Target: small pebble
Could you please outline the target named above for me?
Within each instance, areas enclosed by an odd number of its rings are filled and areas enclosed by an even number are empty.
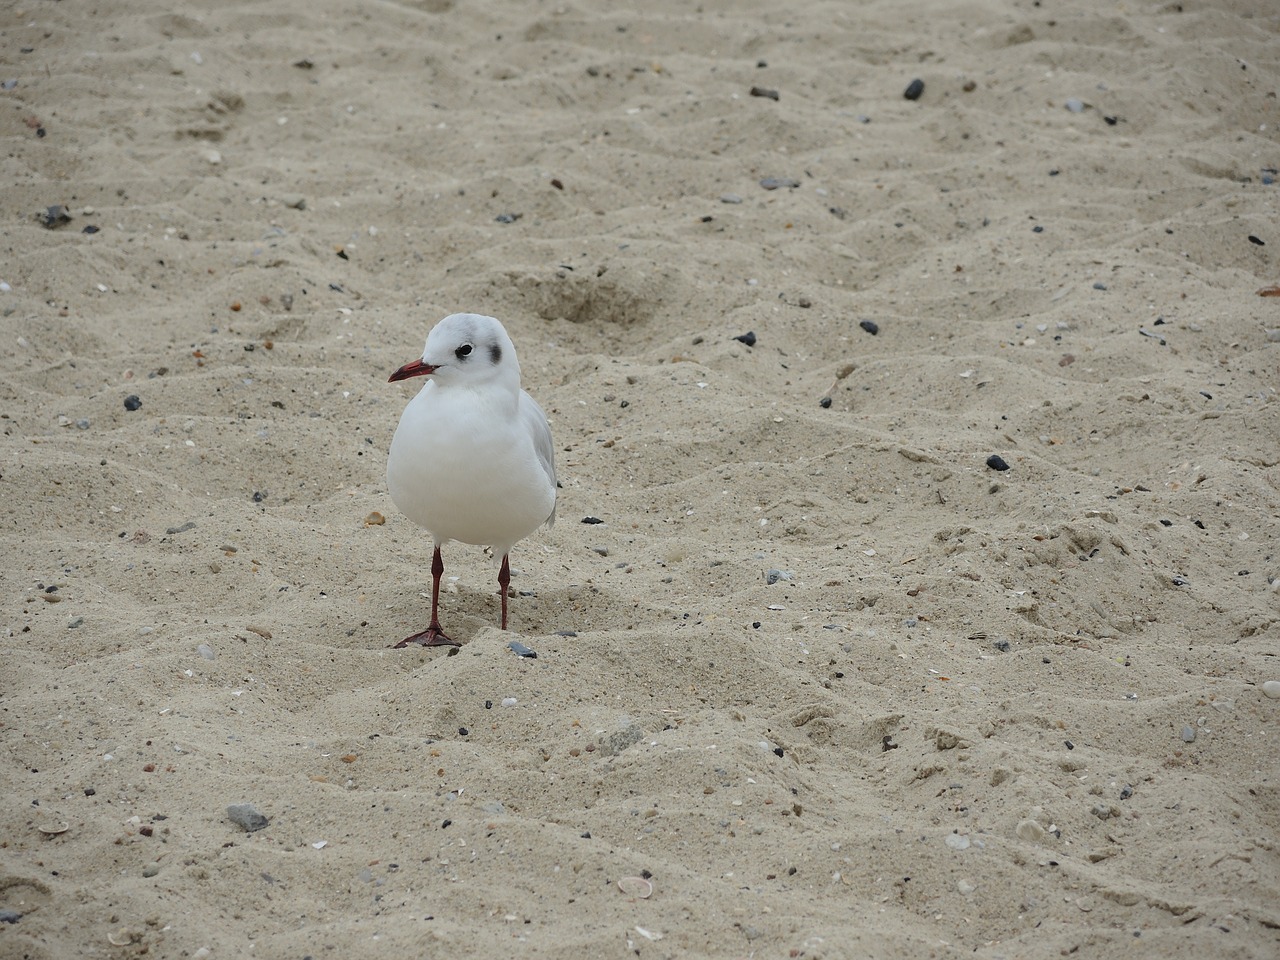
[[[158,866],[152,865],[145,868],[142,872],[142,876],[145,878],[155,877],[160,872],[160,868]]]
[[[754,332],[748,332],[732,338],[750,347],[754,346],[757,341],[756,334],[755,336]]]
[[[793,579],[794,574],[790,571],[785,571],[771,568],[766,573],[766,580],[767,584],[771,585],[781,581],[789,581]]]
[[[204,643],[200,643],[196,649],[198,654],[204,659],[211,661],[216,660],[217,654],[212,647]]]
[[[743,198],[739,195],[731,193],[720,195],[719,201],[726,204],[739,204],[743,203]]]
[[[971,844],[970,838],[966,835],[952,833],[947,835],[945,839],[946,846],[956,850],[964,850],[969,848]]]
[[[1045,837],[1045,831],[1043,826],[1033,819],[1024,819],[1018,823],[1015,829],[1016,835],[1025,842],[1039,842]]]
[[[775,101],[779,100],[779,91],[757,86],[753,86],[750,90],[750,95],[754,97],[758,97],[771,99]]]
[[[1276,680],[1269,680],[1262,683],[1262,691],[1265,696],[1272,699],[1280,699],[1280,681]]]
[[[1001,652],[1008,652],[1011,648],[1010,641],[1003,639],[993,641],[993,647]]]
[[[39,217],[41,223],[48,229],[55,229],[64,225],[72,219],[65,207],[59,204],[55,204],[47,207],[43,214]]]
[[[801,185],[799,181],[791,178],[765,177],[759,181],[761,187],[767,190],[775,190],[781,188],[797,188]]]
[[[1065,108],[1071,112],[1076,113],[1084,112],[1085,104],[1080,100],[1076,98],[1068,98],[1064,104]]]
[[[136,395],[128,395],[124,401],[124,406],[126,410],[131,412],[136,411],[141,408],[142,404],[140,398]]]
[[[1184,725],[1181,730],[1181,739],[1186,743],[1191,743],[1195,741],[1196,737],[1196,731],[1191,725]]]
[[[1093,815],[1103,820],[1111,818],[1111,810],[1109,805],[1104,803],[1098,803],[1093,806],[1092,811]]]
[[[863,319],[859,324],[860,328],[873,336],[878,334],[879,328],[877,324],[873,321],[868,319]]]
[[[519,656],[523,658],[537,659],[538,655],[536,651],[522,643],[514,640],[507,644],[508,648]]]
[[[23,915],[16,911],[8,909],[2,909],[0,912],[0,923],[4,923],[13,924],[18,922]]]
[[[247,832],[253,832],[265,828],[269,823],[269,819],[258,811],[252,804],[246,803],[229,805],[226,811],[228,819],[242,828]]]
[[[991,469],[998,471],[1006,471],[1010,469],[1009,465],[1003,458],[994,454],[986,459],[986,465]]]
[[[824,409],[830,408],[832,404],[832,398],[829,396],[824,396],[819,402],[821,407]]]
[[[913,101],[918,100],[924,92],[925,85],[923,80],[917,78],[912,80],[905,90],[903,96],[907,99]]]
[[[517,698],[513,697],[505,697],[501,702],[502,707],[514,707],[518,702]]]

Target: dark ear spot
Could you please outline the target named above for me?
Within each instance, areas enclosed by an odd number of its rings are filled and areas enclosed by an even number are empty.
[[[492,364],[496,366],[500,363],[502,356],[502,349],[498,343],[494,343],[490,345],[489,352],[489,357]]]

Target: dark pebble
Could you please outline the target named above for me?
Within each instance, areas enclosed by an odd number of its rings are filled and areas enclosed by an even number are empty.
[[[1116,116],[1104,116],[1104,120],[1107,125],[1111,126],[1115,126],[1119,122],[1119,118]]]
[[[465,727],[460,727],[458,730],[458,734],[464,737],[469,735],[469,729]]]
[[[859,324],[860,328],[873,336],[878,334],[879,328],[875,322],[871,320],[862,320]]]
[[[1173,525],[1172,521],[1166,519],[1162,519],[1159,521],[1164,527],[1169,527]]]
[[[185,532],[195,528],[196,524],[192,520],[182,524],[183,525],[166,528],[166,535],[173,535]]]
[[[589,516],[582,519],[583,524],[595,525],[604,523],[604,521],[599,518],[593,516]]]
[[[16,911],[8,909],[4,909],[0,911],[0,923],[16,924],[22,918],[22,914]]]
[[[141,408],[142,404],[140,398],[136,395],[128,395],[124,401],[124,406],[126,410],[131,412],[136,411]]]
[[[497,216],[495,220],[500,223],[506,224],[513,223],[524,215],[520,213],[504,213]]]
[[[441,826],[442,829],[448,828],[452,823],[451,819],[446,819],[442,821]]]
[[[1001,652],[1008,652],[1011,648],[1009,641],[1002,639],[993,642],[993,647]]]
[[[252,495],[252,501],[255,503],[261,503],[267,496],[266,492],[260,491],[255,491]]]
[[[1009,464],[1003,458],[998,455],[992,454],[986,461],[986,465],[991,469],[998,471],[1005,471],[1009,469]]]
[[[769,89],[757,86],[753,86],[750,90],[750,95],[754,97],[759,97],[771,99],[776,101],[779,100],[779,93],[777,90]]]
[[[734,339],[750,347],[754,346],[757,341],[756,335],[752,332],[748,332],[734,337]]]
[[[486,710],[491,710],[493,705],[492,700],[486,700],[484,704]]]
[[[1248,235],[1248,241],[1256,245],[1263,246],[1265,245],[1265,241],[1254,235]]]
[[[572,630],[562,630],[556,632],[556,636],[571,638],[575,637],[578,635],[576,631]]]
[[[243,803],[228,806],[226,812],[229,819],[247,832],[255,832],[268,826],[270,820],[258,811],[252,804]]]
[[[63,226],[72,219],[65,207],[59,204],[47,206],[45,211],[40,217],[41,222],[47,229],[54,229]]]
[[[784,748],[778,747],[773,749],[773,753],[780,758],[784,756]]]
[[[924,81],[918,78],[912,80],[904,92],[904,97],[909,100],[914,101],[919,99],[924,92]]]
[[[100,231],[99,227],[95,225],[87,225],[83,228],[82,233],[86,234],[91,235],[95,234]]]
[[[797,188],[801,185],[799,181],[791,178],[765,177],[759,181],[761,187],[767,190],[775,190],[781,188]]]
[[[580,838],[585,839],[591,839],[591,833],[588,831],[580,834]]]
[[[96,795],[96,789],[92,787],[87,787],[82,791],[86,797],[91,797]]]
[[[832,403],[832,399],[829,395],[820,399],[820,407],[826,409],[831,407]]]
[[[1042,233],[1044,229],[1042,225],[1037,225],[1032,228],[1034,233]]]
[[[1075,746],[1071,740],[1065,740],[1064,743],[1068,750],[1074,750]]]
[[[1092,286],[1094,290],[1104,291],[1108,289],[1105,283],[1099,282],[1095,282]]]
[[[536,651],[522,643],[514,640],[507,644],[508,648],[519,656],[524,658],[537,659],[538,655]]]

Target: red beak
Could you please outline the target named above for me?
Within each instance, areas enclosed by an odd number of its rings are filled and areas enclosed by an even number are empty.
[[[394,382],[418,376],[433,374],[436,368],[420,359],[405,364],[396,370],[389,378],[389,382]]]

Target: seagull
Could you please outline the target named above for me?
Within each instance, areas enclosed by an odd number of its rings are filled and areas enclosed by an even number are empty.
[[[438,614],[440,582],[444,567],[440,547],[452,540],[491,547],[494,558],[500,558],[501,629],[507,630],[507,591],[510,579],[508,553],[515,544],[544,524],[549,527],[554,523],[557,483],[551,432],[542,408],[521,386],[519,365],[514,344],[500,321],[488,316],[461,312],[445,317],[430,330],[421,358],[402,365],[388,378],[390,383],[421,376],[427,381],[406,407],[391,442],[387,464],[388,491],[399,510],[434,539],[431,621],[427,628],[394,645],[400,649],[414,643],[424,646],[460,646],[441,629]]]

